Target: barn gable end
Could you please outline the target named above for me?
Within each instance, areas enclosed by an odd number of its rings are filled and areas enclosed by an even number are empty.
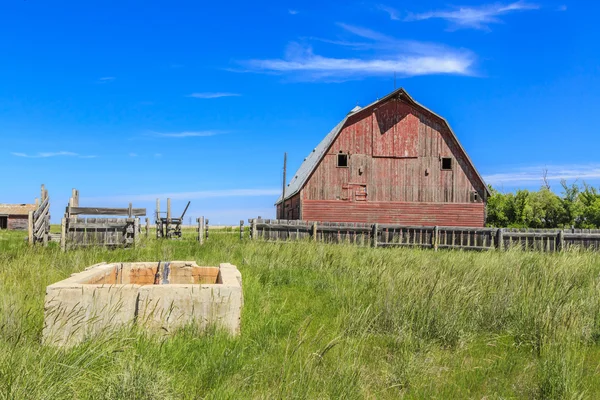
[[[446,225],[479,226],[484,225],[485,203],[488,193],[486,185],[445,120],[414,101],[402,88],[362,109],[356,108],[330,132],[305,161],[286,190],[286,218],[323,221],[374,222],[404,223],[418,225]],[[278,199],[278,211],[282,207]]]

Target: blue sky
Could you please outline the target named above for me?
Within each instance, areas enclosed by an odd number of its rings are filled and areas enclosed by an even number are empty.
[[[0,202],[31,202],[45,182],[53,202],[53,222],[61,217],[73,186],[81,191],[81,205],[126,205],[130,201],[153,212],[155,198],[172,196],[174,213],[181,212],[187,200],[193,201],[188,216],[206,215],[213,223],[235,223],[253,216],[274,216],[273,204],[280,192],[283,151],[288,151],[289,177],[328,131],[356,104],[365,105],[394,89],[394,79],[418,101],[446,118],[486,181],[504,190],[540,187],[542,170],[547,167],[551,185],[559,191],[559,178],[600,183],[600,170],[598,125],[594,118],[600,106],[600,44],[596,16],[600,8],[595,2],[556,1],[458,2],[433,1],[253,2],[138,1],[71,1],[9,0],[0,4],[0,167],[3,177]]]

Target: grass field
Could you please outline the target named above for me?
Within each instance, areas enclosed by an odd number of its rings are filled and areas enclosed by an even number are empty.
[[[278,244],[259,242],[240,242],[237,235],[212,233],[209,242],[201,248],[191,237],[171,242],[151,240],[136,249],[111,251],[91,249],[62,253],[57,247],[29,248],[23,240],[24,233],[0,232],[0,399],[97,399],[296,398],[458,398],[489,399],[512,398],[600,398],[600,255],[589,253],[538,254],[515,251],[486,253],[408,249],[376,249],[302,242]],[[205,266],[229,261],[242,271],[245,302],[241,336],[233,338],[214,330],[203,334],[191,328],[154,338],[132,328],[93,339],[67,351],[40,346],[45,286],[101,261],[189,260]]]

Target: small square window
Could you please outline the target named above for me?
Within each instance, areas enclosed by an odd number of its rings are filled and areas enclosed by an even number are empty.
[[[341,153],[337,155],[337,167],[348,167],[348,155],[346,154]]]
[[[441,169],[444,170],[452,170],[452,158],[448,157],[444,157],[441,161]]]

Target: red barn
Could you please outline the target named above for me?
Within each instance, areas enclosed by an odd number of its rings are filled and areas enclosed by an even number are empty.
[[[285,190],[285,203],[280,196],[276,204],[279,218],[318,221],[385,223],[426,226],[465,226],[480,227],[485,225],[485,206],[489,190],[445,119],[416,102],[401,88],[365,107],[354,107],[306,158]]]

